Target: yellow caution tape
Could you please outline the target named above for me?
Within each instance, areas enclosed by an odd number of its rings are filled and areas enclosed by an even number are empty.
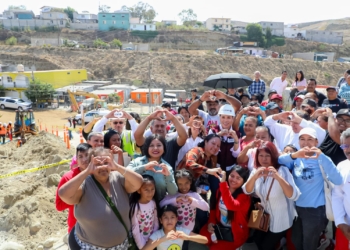
[[[17,171],[9,174],[1,175],[0,174],[0,179],[5,178],[6,178],[23,174],[34,172],[41,170],[46,169],[60,165],[67,163],[71,161],[71,159],[66,159],[68,160],[63,160],[59,162],[46,165],[35,168],[31,168],[31,169]]]

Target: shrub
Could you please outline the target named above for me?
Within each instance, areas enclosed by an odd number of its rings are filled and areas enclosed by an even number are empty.
[[[8,38],[5,43],[7,44],[5,45],[16,45],[17,43],[17,38],[13,36],[9,38]]]

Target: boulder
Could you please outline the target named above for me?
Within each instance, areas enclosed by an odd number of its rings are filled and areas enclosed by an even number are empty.
[[[58,239],[54,238],[49,238],[43,242],[43,246],[46,248],[51,248],[56,241]]]
[[[16,242],[13,242],[9,241],[11,242],[6,242],[1,245],[0,246],[0,250],[23,250],[26,248],[23,245]]]
[[[36,221],[36,222],[31,223],[30,227],[29,227],[31,235],[32,234],[36,234],[42,227],[42,226],[40,222]]]
[[[47,182],[48,186],[58,186],[59,182],[60,182],[61,176],[58,174],[53,174],[49,176],[48,175],[48,179]]]

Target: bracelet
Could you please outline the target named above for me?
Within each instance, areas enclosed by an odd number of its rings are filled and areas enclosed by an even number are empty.
[[[204,102],[199,98],[200,99],[196,99],[202,103]]]

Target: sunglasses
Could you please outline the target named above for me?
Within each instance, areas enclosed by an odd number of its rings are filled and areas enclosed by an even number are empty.
[[[113,122],[113,124],[123,124],[125,122],[122,121],[118,121],[120,122]]]
[[[344,144],[340,145],[340,147],[342,150],[349,149],[350,147],[350,145],[348,144]]]

